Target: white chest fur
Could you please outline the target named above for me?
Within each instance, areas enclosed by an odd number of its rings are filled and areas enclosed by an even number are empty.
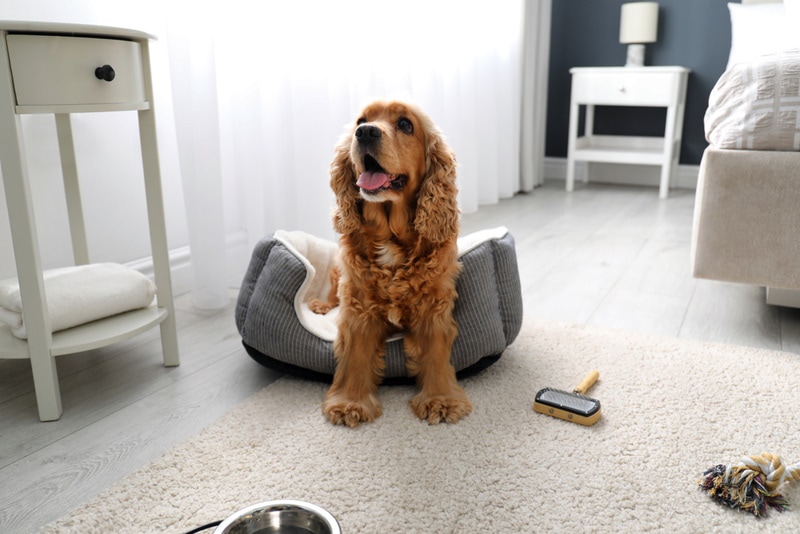
[[[376,255],[375,260],[380,266],[393,267],[399,265],[405,260],[404,255],[400,249],[396,244],[389,242],[383,242],[375,246],[375,253]]]

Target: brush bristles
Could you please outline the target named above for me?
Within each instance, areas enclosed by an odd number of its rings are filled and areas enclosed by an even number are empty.
[[[567,392],[550,388],[545,388],[537,393],[536,397],[536,401],[549,406],[560,409],[569,411],[579,415],[586,416],[590,415],[598,410],[601,407],[598,401],[580,394]]]

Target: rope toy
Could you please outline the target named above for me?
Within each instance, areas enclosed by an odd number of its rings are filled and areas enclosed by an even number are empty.
[[[779,455],[764,452],[762,454],[743,458],[741,463],[729,466],[720,464],[710,468],[703,473],[704,478],[698,481],[700,488],[709,494],[711,498],[734,509],[738,509],[753,513],[757,517],[766,517],[770,507],[782,513],[788,508],[788,503],[777,491],[786,482],[800,479],[800,463],[785,467]]]

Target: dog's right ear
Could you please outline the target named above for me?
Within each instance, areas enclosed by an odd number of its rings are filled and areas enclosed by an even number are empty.
[[[330,167],[330,174],[331,178],[330,185],[336,196],[336,207],[333,213],[333,219],[334,229],[341,234],[347,234],[357,230],[360,226],[360,207],[361,199],[356,181],[354,169],[350,156],[350,150],[353,133],[349,131],[341,137],[335,149],[335,155]]]

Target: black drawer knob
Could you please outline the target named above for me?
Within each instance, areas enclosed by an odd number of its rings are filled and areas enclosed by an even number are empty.
[[[101,67],[97,67],[95,71],[95,75],[98,79],[103,80],[110,82],[114,80],[115,76],[115,72],[112,66],[106,64]]]

